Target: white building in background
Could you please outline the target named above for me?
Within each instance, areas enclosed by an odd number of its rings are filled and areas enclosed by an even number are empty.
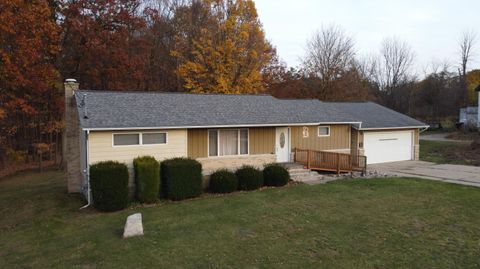
[[[459,122],[464,124],[465,127],[471,126],[480,127],[480,112],[479,114],[480,108],[480,84],[476,89],[478,96],[478,101],[477,106],[471,106],[463,108],[460,109],[459,118]]]

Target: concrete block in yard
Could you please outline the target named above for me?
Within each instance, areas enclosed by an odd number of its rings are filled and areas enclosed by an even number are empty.
[[[142,217],[141,213],[137,213],[129,216],[127,218],[124,229],[123,238],[127,238],[135,236],[140,236],[144,234],[143,231]]]

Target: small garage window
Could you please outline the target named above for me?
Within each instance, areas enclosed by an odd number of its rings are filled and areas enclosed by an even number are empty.
[[[330,127],[328,126],[319,126],[318,129],[318,135],[319,137],[323,137],[330,136]]]
[[[116,146],[138,145],[140,144],[140,135],[139,133],[135,133],[133,134],[114,134],[113,137],[113,145]]]

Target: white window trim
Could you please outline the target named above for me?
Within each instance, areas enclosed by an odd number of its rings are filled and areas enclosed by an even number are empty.
[[[318,137],[329,137],[331,133],[330,134],[331,129],[330,126],[319,126],[317,130],[317,133]],[[320,128],[327,128],[328,130],[328,134],[326,135],[321,135],[320,132]]]
[[[147,132],[140,132],[112,133],[112,147],[135,147],[142,146],[140,147],[159,146],[163,146],[168,144],[168,132],[164,131],[149,131]],[[127,145],[115,145],[114,142],[114,136],[117,135],[121,135],[123,134],[135,134],[139,135],[139,144]],[[143,134],[146,133],[144,134],[159,133],[165,133],[166,138],[165,136],[166,141],[165,143],[147,144],[143,144]]]
[[[250,155],[250,151],[249,149],[250,145],[250,141],[249,128],[233,128],[228,129],[208,129],[207,132],[207,157],[210,158],[226,158],[231,157],[248,156]],[[237,152],[239,152],[235,155],[219,155],[220,147],[220,130],[236,130],[237,132]],[[217,155],[210,156],[210,152],[209,148],[210,142],[209,135],[211,131],[213,131],[217,132]],[[241,150],[240,149],[240,143],[241,145],[240,138],[240,130],[247,130],[247,154],[240,154]]]

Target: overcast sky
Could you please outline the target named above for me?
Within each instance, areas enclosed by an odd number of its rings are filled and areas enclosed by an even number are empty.
[[[477,54],[476,61],[471,64],[469,69],[480,68],[480,0],[312,0],[255,0],[258,13],[268,39],[276,46],[278,54],[292,68],[299,64],[299,58],[304,54],[306,41],[310,38],[315,31],[325,25],[335,24],[340,26],[356,40],[358,54],[378,53],[383,38],[395,36],[408,42],[416,53],[415,68],[417,73],[421,73],[424,67],[433,61],[442,62],[446,60],[453,66],[458,65],[458,40],[464,30],[477,31]]]

